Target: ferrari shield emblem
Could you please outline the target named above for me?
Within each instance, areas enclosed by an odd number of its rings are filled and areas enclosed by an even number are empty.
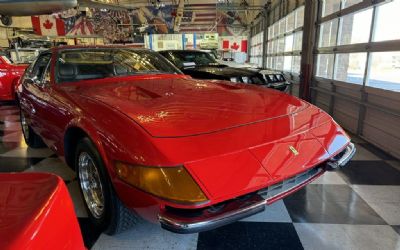
[[[296,156],[300,153],[296,150],[296,148],[292,146],[289,146],[290,151]]]

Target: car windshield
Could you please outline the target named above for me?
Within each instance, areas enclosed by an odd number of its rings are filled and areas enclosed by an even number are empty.
[[[161,56],[154,52],[148,51],[143,51],[121,48],[97,48],[93,49],[79,49],[63,50],[59,53],[57,62],[56,77],[58,83],[70,82],[74,82],[82,80],[98,79],[117,76],[121,76],[151,74],[180,74],[181,72],[165,59]]]
[[[203,66],[218,65],[218,63],[210,54],[206,52],[190,51],[173,51],[175,52],[170,52],[170,57],[174,64],[181,68],[184,66],[184,63],[194,63],[196,67],[197,66]]]

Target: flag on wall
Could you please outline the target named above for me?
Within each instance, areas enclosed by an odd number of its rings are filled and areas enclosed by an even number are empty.
[[[50,15],[43,15],[39,16],[33,16],[31,17],[33,29],[36,34],[46,36],[63,36],[66,34],[65,29],[64,21],[60,18]]]
[[[185,4],[185,8],[189,8],[191,10],[184,10],[183,15],[181,22],[180,28],[180,32],[185,32],[189,33],[194,32],[211,32],[215,31],[217,19],[217,14],[216,7],[215,3],[211,4]]]
[[[222,46],[220,45],[220,49],[222,47],[222,49],[225,50],[229,50],[238,52],[242,52],[247,53],[248,45],[247,38],[243,36],[239,37],[236,37],[231,36],[227,37],[222,37],[221,36],[220,41],[222,41]]]
[[[92,22],[87,19],[84,15],[79,15],[71,17],[65,18],[60,18],[54,15],[41,15],[39,16],[33,16],[31,17],[33,29],[36,34],[46,36],[85,36],[94,34],[94,30]]]

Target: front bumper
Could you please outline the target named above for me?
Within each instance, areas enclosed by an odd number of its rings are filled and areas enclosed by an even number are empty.
[[[337,155],[326,162],[304,172],[251,194],[250,194],[206,208],[189,210],[187,209],[177,209],[168,207],[160,212],[158,216],[159,221],[164,229],[177,233],[187,234],[210,230],[234,222],[265,210],[265,206],[270,204],[300,189],[320,176],[327,170],[331,170],[344,167],[351,159],[355,155],[356,149],[353,143],[349,143],[344,150]]]

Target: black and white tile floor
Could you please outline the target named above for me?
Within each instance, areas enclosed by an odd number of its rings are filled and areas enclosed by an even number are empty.
[[[130,231],[112,237],[102,234],[89,224],[74,172],[70,169],[48,149],[29,149],[23,141],[19,121],[18,109],[12,104],[0,103],[0,172],[25,171],[52,172],[62,177],[66,182],[75,205],[76,211],[87,247],[94,249],[291,249],[400,249],[400,161],[386,154],[378,149],[358,138],[352,138],[357,144],[357,155],[347,168],[338,172],[329,172],[305,188],[290,196],[269,206],[264,212],[230,225],[204,233],[188,235],[178,235],[163,230],[157,225],[142,222]]]

